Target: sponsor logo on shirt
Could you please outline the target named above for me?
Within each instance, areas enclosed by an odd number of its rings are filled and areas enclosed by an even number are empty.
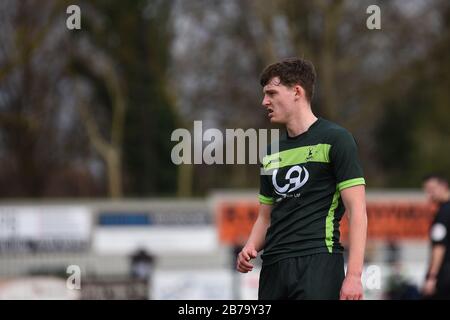
[[[276,193],[284,198],[289,194],[299,189],[306,184],[309,178],[309,173],[307,169],[303,166],[295,165],[289,169],[286,173],[285,178],[286,183],[283,185],[278,185],[277,180],[278,169],[275,169],[272,174],[272,182]]]

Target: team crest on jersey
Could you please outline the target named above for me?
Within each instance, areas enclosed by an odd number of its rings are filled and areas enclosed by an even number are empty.
[[[272,182],[275,189],[275,193],[276,193],[284,198],[289,194],[301,188],[308,181],[309,177],[309,173],[307,169],[303,165],[303,167],[297,165],[290,168],[286,173],[284,178],[286,182],[284,185],[278,185],[277,180],[278,169],[275,169],[272,174]]]

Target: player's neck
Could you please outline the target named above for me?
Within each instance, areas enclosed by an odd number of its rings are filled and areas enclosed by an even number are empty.
[[[286,125],[286,129],[289,137],[294,137],[299,135],[307,131],[312,124],[317,121],[318,118],[313,114],[309,105],[301,108],[298,113],[293,117],[290,120]]]
[[[447,192],[443,198],[442,201],[442,203],[446,203],[446,202],[450,201],[450,192]]]

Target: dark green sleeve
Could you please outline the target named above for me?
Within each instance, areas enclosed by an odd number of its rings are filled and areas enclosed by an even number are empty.
[[[358,158],[358,151],[356,142],[352,135],[347,130],[339,130],[334,134],[330,152],[330,157],[331,163],[336,180],[338,190],[340,191],[346,188],[358,185],[365,185],[365,180],[363,176],[363,171]]]
[[[265,174],[264,175],[265,171],[263,171],[263,166],[261,166],[260,175],[260,189],[258,197],[259,198],[259,202],[263,204],[271,205],[274,203],[273,192],[273,187],[271,181],[271,175]]]

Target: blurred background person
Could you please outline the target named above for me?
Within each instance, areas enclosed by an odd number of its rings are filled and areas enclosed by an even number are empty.
[[[440,174],[432,174],[424,177],[423,188],[429,199],[433,202],[437,204],[439,208],[431,226],[430,232],[431,248],[431,255],[428,269],[423,289],[424,296],[428,298],[443,299],[450,299],[450,265],[449,242],[448,231],[450,228],[450,194],[448,180]]]

